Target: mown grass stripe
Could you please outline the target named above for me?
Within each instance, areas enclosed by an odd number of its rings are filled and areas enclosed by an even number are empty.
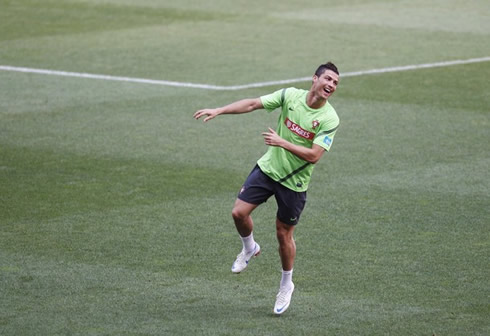
[[[223,86],[206,84],[160,80],[148,79],[142,78],[126,77],[86,73],[72,72],[53,70],[11,66],[5,65],[0,65],[0,70],[18,72],[39,74],[70,77],[128,82],[176,87],[180,87],[201,89],[223,91],[230,91],[271,86],[289,84],[303,82],[311,80],[311,76],[291,79],[253,83],[241,85]],[[352,72],[341,73],[342,78],[350,77],[406,71],[468,64],[486,62],[490,61],[490,56],[474,58],[463,60],[458,60],[412,65],[401,66],[364,70]]]

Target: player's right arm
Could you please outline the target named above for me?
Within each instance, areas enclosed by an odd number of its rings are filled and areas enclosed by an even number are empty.
[[[198,111],[194,113],[194,118],[197,119],[201,118],[203,115],[207,117],[202,121],[206,122],[212,119],[221,114],[238,114],[251,112],[258,109],[262,109],[263,105],[260,98],[249,98],[247,99],[243,99],[230,104],[226,105],[222,107],[211,109],[203,109]]]

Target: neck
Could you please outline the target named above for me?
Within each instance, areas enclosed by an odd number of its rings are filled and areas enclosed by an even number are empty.
[[[327,101],[328,100],[313,94],[314,93],[310,91],[307,96],[306,101],[307,105],[311,108],[314,109],[318,109],[322,107],[326,104]]]

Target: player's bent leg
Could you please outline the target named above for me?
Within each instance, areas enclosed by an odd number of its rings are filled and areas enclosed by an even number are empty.
[[[258,256],[260,253],[260,245],[254,241],[253,234],[253,222],[250,214],[258,205],[253,204],[237,199],[233,209],[232,214],[237,230],[240,235],[243,244],[242,251],[238,254],[236,259],[232,266],[232,273],[240,273],[246,269],[252,257]]]
[[[251,216],[252,211],[259,205],[249,203],[244,201],[237,198],[234,205],[232,212],[232,216],[237,230],[241,237],[247,237],[252,233],[253,229],[253,222]]]

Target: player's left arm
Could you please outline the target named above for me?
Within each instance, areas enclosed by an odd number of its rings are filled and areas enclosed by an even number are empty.
[[[271,146],[276,146],[281,147],[287,150],[293,154],[304,160],[313,164],[317,163],[325,152],[324,148],[316,144],[315,144],[310,148],[294,144],[280,137],[273,129],[269,128],[269,132],[263,132],[262,135],[264,136],[265,144]]]

